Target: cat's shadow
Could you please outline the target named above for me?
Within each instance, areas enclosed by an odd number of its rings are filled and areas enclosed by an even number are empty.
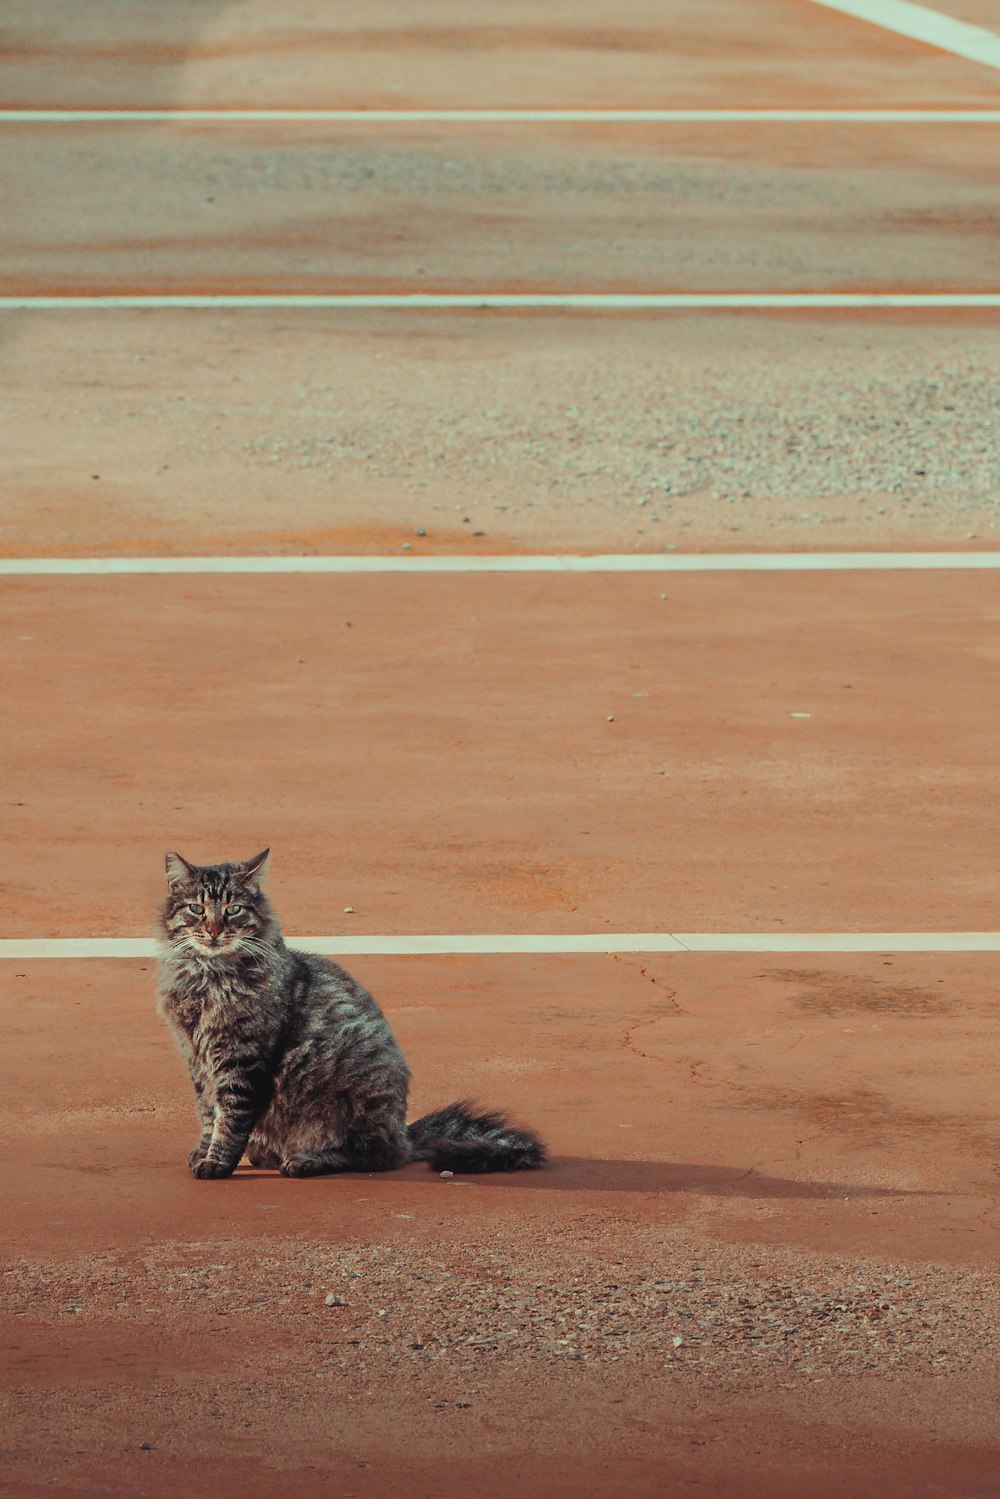
[[[759,1199],[869,1199],[943,1195],[935,1191],[886,1185],[858,1185],[829,1181],[810,1181],[771,1176],[749,1167],[632,1160],[607,1160],[560,1155],[538,1171],[473,1175],[456,1174],[443,1180],[438,1173],[417,1164],[391,1173],[342,1173],[354,1181],[380,1181],[439,1188],[475,1188],[481,1190],[523,1190],[665,1194],[682,1194]],[[236,1182],[280,1180],[278,1172],[255,1170],[244,1164],[230,1180]]]

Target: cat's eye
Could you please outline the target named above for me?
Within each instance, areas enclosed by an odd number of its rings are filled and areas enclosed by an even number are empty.
[[[187,910],[191,913],[199,916],[204,915],[205,909],[203,905],[192,903],[187,903]]]
[[[237,915],[241,914],[244,908],[238,904],[232,904],[227,907],[227,915]]]

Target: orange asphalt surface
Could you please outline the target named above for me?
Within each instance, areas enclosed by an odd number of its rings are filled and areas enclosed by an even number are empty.
[[[413,1065],[413,1113],[462,1094],[512,1110],[550,1143],[552,1165],[525,1178],[442,1179],[425,1169],[297,1182],[244,1167],[228,1182],[189,1179],[194,1112],[182,1064],[154,1013],[153,960],[3,960],[8,1149],[0,1167],[7,1247],[1,1495],[16,1499],[279,1499],[703,1497],[773,1499],[1000,1495],[997,1051],[1000,979],[989,955],[871,953],[496,955],[346,960],[382,1003]],[[6,850],[4,937],[146,936],[168,846],[205,862],[273,847],[272,897],[289,934],[993,930],[995,919],[997,594],[992,573],[22,578],[3,580]],[[147,291],[995,289],[995,132],[988,127],[342,127],[184,126],[1,127],[16,182],[0,268],[2,293]],[[626,318],[70,312],[0,317],[0,366],[13,411],[0,539],[5,555],[658,550],[666,539],[580,497],[509,515],[531,487],[527,471],[456,480],[449,438],[421,479],[386,459],[337,485],[306,441],[316,394],[366,411],[374,452],[421,380],[428,411],[523,368],[561,381],[601,362],[604,326],[616,381],[661,354],[679,390],[700,347],[780,362],[799,332],[814,364],[896,342],[916,368],[938,339],[988,330],[985,317]],[[995,107],[995,73],[799,0],[494,5],[353,3],[227,4],[8,2],[0,70],[5,107]],[[738,526],[699,512],[696,492],[674,536],[705,549],[981,544],[962,517],[847,515],[802,536],[749,502]],[[948,13],[991,25],[979,0],[953,0]],[[417,539],[428,495],[448,505]]]

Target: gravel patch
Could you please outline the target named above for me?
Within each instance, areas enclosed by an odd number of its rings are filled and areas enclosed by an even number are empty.
[[[538,1238],[515,1265],[503,1244],[452,1242],[446,1256],[401,1241],[330,1250],[295,1244],[251,1255],[241,1243],[181,1244],[150,1250],[139,1259],[99,1256],[70,1265],[16,1263],[5,1280],[6,1309],[36,1321],[106,1319],[152,1327],[166,1320],[192,1331],[204,1322],[266,1319],[275,1326],[293,1324],[320,1370],[363,1369],[385,1360],[469,1368],[501,1358],[505,1366],[570,1362],[594,1365],[638,1363],[739,1379],[778,1370],[814,1379],[906,1370],[936,1376],[995,1360],[1000,1347],[996,1282],[981,1273],[942,1266],[852,1261],[796,1253],[718,1246],[696,1250],[661,1239],[617,1261]]]
[[[1000,389],[995,370],[970,359],[949,362],[927,374],[891,370],[892,358],[881,357],[876,368],[836,382],[827,368],[804,373],[793,366],[761,373],[748,369],[707,367],[696,387],[682,385],[665,372],[639,371],[627,391],[608,387],[608,371],[580,374],[569,406],[548,392],[526,412],[521,390],[499,370],[486,409],[458,393],[447,410],[431,412],[403,393],[391,423],[380,414],[342,413],[338,422],[301,435],[264,434],[239,449],[294,468],[335,467],[339,460],[382,464],[384,477],[410,478],[418,468],[444,464],[453,480],[461,474],[478,490],[485,477],[516,471],[521,486],[550,496],[567,497],[585,489],[589,497],[669,509],[674,499],[698,493],[710,504],[787,496],[827,502],[875,488],[893,494],[904,504],[931,505],[963,495],[997,507],[1000,502],[1000,444],[994,439],[1000,412]],[[320,392],[304,389],[300,398],[315,405]]]
[[[119,531],[131,550],[331,551],[409,546],[416,552],[455,547],[575,550],[921,545],[995,539],[1000,520],[1000,346],[993,325],[718,316],[631,320],[422,316],[406,323],[380,314],[272,321],[241,314],[203,327],[199,360],[190,359],[190,325],[164,314],[154,341],[147,325],[123,321],[115,333],[127,346],[104,346],[97,324],[73,323],[78,346],[67,352],[63,325],[32,324],[32,343],[18,348],[18,380],[10,395],[14,475],[0,540],[16,549],[102,550]],[[49,373],[57,355],[84,393],[71,413],[52,398]],[[100,472],[104,508],[95,518],[76,496]],[[68,459],[51,471],[54,432]],[[355,540],[337,528],[376,528]]]
[[[575,363],[559,350],[540,348],[492,369],[487,401],[478,381],[455,381],[444,400],[410,356],[382,371],[375,360],[362,379],[371,401],[335,403],[321,385],[300,384],[294,418],[283,412],[280,428],[263,413],[259,435],[227,446],[230,452],[295,473],[313,469],[333,475],[349,466],[405,490],[432,538],[436,522],[454,525],[454,510],[432,494],[443,482],[468,494],[474,516],[488,516],[508,534],[544,515],[610,512],[617,525],[656,544],[671,529],[710,526],[752,539],[762,522],[810,530],[851,521],[870,528],[952,526],[976,512],[967,529],[1000,521],[1000,356],[984,337],[970,350],[959,336],[943,334],[933,364],[912,356],[906,331],[897,342],[880,332],[865,341],[858,329],[803,333],[743,324],[738,346],[721,347],[717,332],[681,364],[668,327],[662,325],[660,357],[616,357],[621,339]],[[198,438],[186,438],[181,449],[197,448]]]
[[[171,143],[143,142],[143,153],[157,177],[198,201],[210,192],[217,206],[247,198],[257,210],[263,195],[301,193],[329,195],[333,204],[355,195],[412,198],[419,207],[435,196],[481,204],[529,197],[637,200],[640,211],[650,200],[682,205],[725,207],[756,214],[777,196],[784,210],[816,213],[836,197],[853,198],[858,212],[880,211],[882,204],[873,204],[866,178],[847,167],[834,171],[716,160],[709,141],[702,160],[682,160],[665,154],[614,154],[583,139],[574,150],[548,147],[536,135],[529,150],[507,153],[493,145],[467,152],[435,146],[399,145],[387,148],[367,140],[357,145],[301,144],[228,150],[202,145],[181,157]],[[124,190],[132,186],[135,154],[115,152],[114,142],[104,140],[98,154],[88,142],[76,147],[75,157],[81,171],[93,171],[113,188],[119,172]],[[985,214],[980,183],[955,180],[949,189],[968,199],[968,210]],[[903,201],[927,206],[898,174],[886,174]]]

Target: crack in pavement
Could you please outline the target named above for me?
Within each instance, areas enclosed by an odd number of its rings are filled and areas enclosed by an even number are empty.
[[[633,1038],[637,1030],[653,1025],[670,1016],[682,1016],[686,1013],[677,998],[676,990],[663,984],[654,976],[649,973],[645,964],[626,962],[624,966],[634,970],[637,966],[642,979],[657,987],[659,997],[651,1006],[628,1022],[622,1034],[621,1045],[623,1049],[631,1051],[640,1058],[670,1062],[678,1060],[640,1049]],[[613,962],[623,962],[618,954],[612,954]]]

